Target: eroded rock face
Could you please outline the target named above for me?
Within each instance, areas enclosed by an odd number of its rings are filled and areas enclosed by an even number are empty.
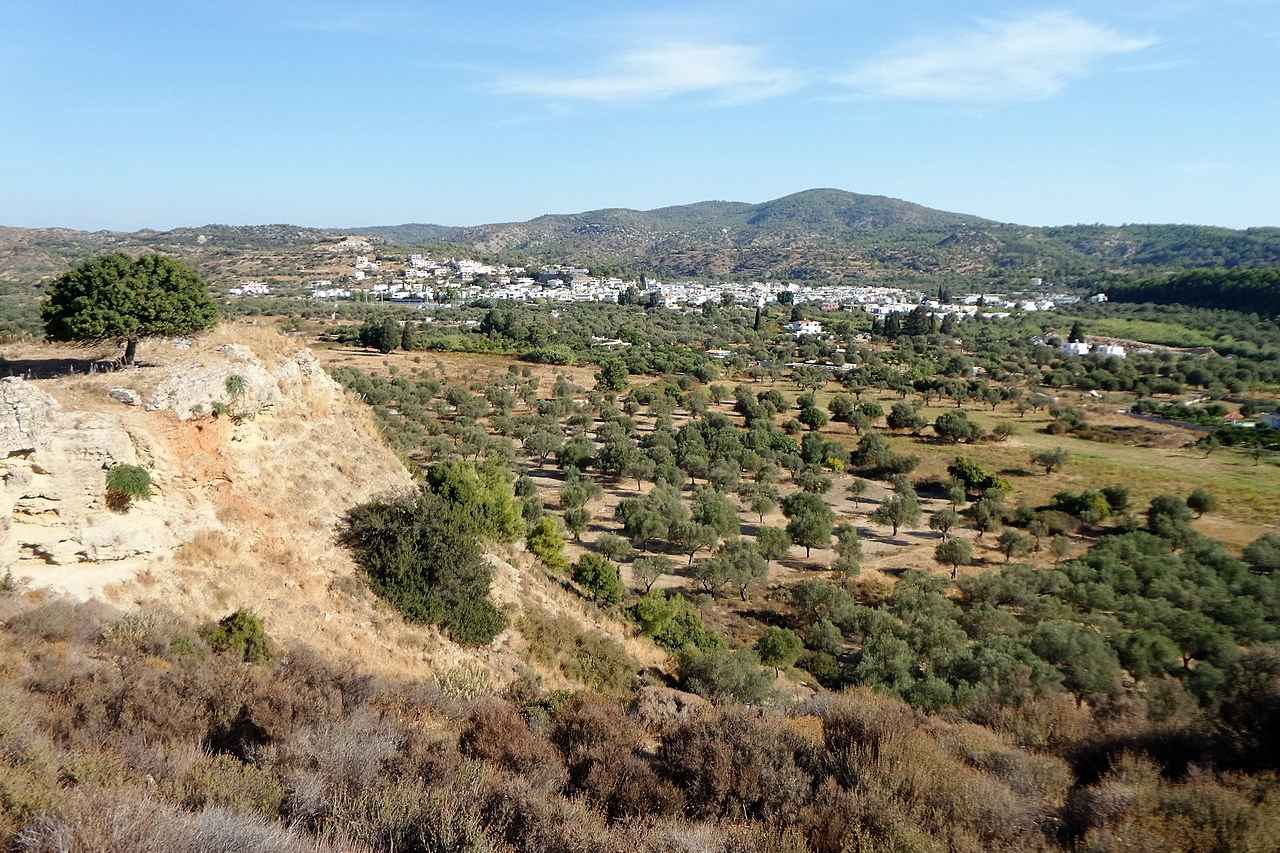
[[[234,414],[252,415],[279,403],[286,392],[295,393],[303,386],[313,385],[335,394],[338,390],[337,383],[326,374],[311,351],[302,350],[272,370],[249,348],[238,344],[228,344],[218,348],[218,357],[178,362],[169,369],[170,376],[153,391],[145,404],[148,411],[170,410],[181,420],[187,420],[195,415],[212,412],[218,403]]]
[[[313,424],[343,400],[342,388],[323,371],[314,355],[306,350],[276,355],[268,362],[245,345],[229,344],[202,351],[189,349],[156,370],[111,377],[40,381],[11,378],[0,380],[0,575],[12,568],[16,576],[81,597],[101,592],[107,584],[124,581],[169,559],[199,532],[223,528],[211,496],[226,481],[272,475],[299,418]],[[123,511],[107,506],[106,473],[117,464],[139,465],[150,473],[153,494]],[[282,493],[306,470],[277,481]],[[230,418],[212,418],[215,409]]]
[[[0,458],[29,453],[37,449],[38,437],[45,433],[51,413],[57,404],[51,397],[20,377],[7,377],[0,380]]]
[[[0,566],[21,568],[25,561],[63,566],[87,562],[115,561],[146,554],[174,543],[169,524],[173,519],[159,494],[155,512],[134,512],[126,516],[108,509],[105,500],[105,472],[115,464],[149,464],[149,445],[143,437],[131,434],[121,422],[95,413],[67,411],[34,384],[19,378],[0,381],[0,519]]]

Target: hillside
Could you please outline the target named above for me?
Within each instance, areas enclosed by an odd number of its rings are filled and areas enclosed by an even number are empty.
[[[0,228],[0,318],[31,317],[34,286],[86,256],[106,251],[160,251],[184,257],[214,281],[234,281],[244,277],[306,275],[324,279],[342,271],[328,268],[325,260],[349,263],[351,254],[375,250],[379,244],[396,248],[444,246],[452,252],[505,259],[562,262],[667,275],[793,278],[797,280],[870,279],[923,282],[954,277],[1046,276],[1060,280],[1114,273],[1153,273],[1209,266],[1260,266],[1280,264],[1280,228],[1236,230],[1196,225],[1079,225],[1044,228],[994,222],[975,216],[938,210],[894,198],[816,188],[758,204],[713,200],[646,211],[618,208],[540,216],[531,220],[460,227],[415,223],[334,230],[281,225],[183,227],[165,231],[84,232],[60,228],[38,229]]]
[[[897,199],[833,189],[812,189],[758,204],[712,201],[642,211],[616,208],[564,215],[544,215],[531,220],[460,228],[411,224],[350,230],[398,244],[454,243],[482,252],[642,267],[661,273],[789,276],[799,278],[842,276],[988,273],[1008,269],[1031,269],[1054,273],[1225,265],[1258,265],[1280,263],[1280,228],[1238,230],[1191,225],[1087,225],[1041,228],[1000,223],[970,215],[939,210]]]
[[[523,223],[503,223],[455,229],[431,225],[358,228],[351,231],[396,240],[475,242],[523,233],[530,241],[577,234],[587,239],[625,232],[645,237],[677,232],[692,236],[728,235],[737,241],[755,239],[769,235],[814,234],[834,238],[903,227],[942,228],[989,224],[977,217],[940,211],[892,198],[856,194],[834,189],[813,189],[759,204],[724,201],[708,201],[644,211],[621,208],[603,209],[574,214],[541,216]]]
[[[504,632],[492,646],[477,652],[454,645],[432,628],[412,625],[374,598],[348,552],[334,541],[340,520],[349,508],[375,495],[411,488],[412,477],[376,431],[369,409],[332,381],[309,351],[268,328],[226,325],[187,348],[159,342],[148,346],[144,357],[156,366],[116,373],[84,373],[87,362],[66,360],[85,353],[40,346],[6,348],[7,368],[18,374],[0,381],[0,564],[38,594],[100,599],[124,610],[160,607],[198,623],[244,608],[256,610],[281,642],[309,644],[332,658],[405,678],[473,671],[502,685],[523,669],[528,646],[517,627]],[[495,568],[494,599],[511,610],[513,625],[529,607],[625,641],[617,624],[583,609],[579,602],[535,570],[521,548],[506,548],[488,555]],[[114,464],[142,465],[151,475],[154,494],[123,512],[107,508],[103,473]],[[662,663],[649,646],[631,649],[642,663]],[[233,375],[245,380],[238,395],[226,390]],[[40,379],[42,374],[63,372],[75,363],[80,373]],[[230,410],[219,418],[210,414],[219,402]],[[551,684],[565,681],[555,672],[546,673]]]
[[[563,215],[544,215],[528,221],[459,228],[414,225],[352,229],[358,233],[400,243],[450,242],[489,254],[527,256],[543,259],[574,259],[586,263],[634,266],[665,273],[696,275],[709,274],[794,275],[810,264],[840,275],[853,269],[835,258],[826,258],[831,249],[854,248],[871,238],[891,244],[920,242],[909,235],[927,234],[924,247],[951,236],[954,230],[994,224],[976,217],[935,210],[898,199],[850,193],[833,189],[814,189],[759,204],[724,201],[709,201],[645,211],[615,208]],[[947,252],[959,256],[968,252],[962,247]],[[866,261],[876,260],[870,255],[858,253]]]

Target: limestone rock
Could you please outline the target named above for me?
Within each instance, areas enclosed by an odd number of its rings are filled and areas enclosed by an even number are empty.
[[[146,405],[147,411],[171,411],[181,420],[189,420],[193,415],[211,412],[216,404],[221,404],[234,414],[251,416],[279,404],[285,395],[305,390],[310,385],[326,391],[337,391],[339,386],[324,372],[315,356],[308,350],[302,350],[272,370],[248,347],[238,344],[227,344],[218,348],[217,357],[205,359],[195,358],[176,363],[168,369],[169,376],[153,391]]]
[[[105,472],[116,463],[155,466],[154,449],[148,436],[131,432],[124,422],[104,412],[69,410],[30,381],[7,379],[0,382],[0,521],[0,566],[13,567],[18,576],[29,576],[42,566],[64,567],[121,561],[173,549],[196,522],[185,506],[164,496],[164,475],[158,475],[158,494],[124,515],[110,510],[105,501]]]
[[[7,377],[0,380],[0,457],[30,453],[39,448],[42,436],[46,433],[48,421],[57,405],[53,398],[37,388],[34,384],[19,377]]]
[[[12,566],[15,577],[80,598],[101,594],[105,586],[170,566],[180,548],[203,536],[241,524],[240,541],[255,542],[261,519],[274,518],[289,501],[301,523],[321,539],[360,492],[359,485],[339,488],[333,501],[325,477],[344,482],[349,470],[332,465],[333,458],[370,446],[371,428],[349,405],[341,386],[328,376],[310,351],[295,351],[284,339],[250,333],[262,348],[254,350],[240,343],[176,346],[159,365],[131,372],[128,377],[99,375],[35,381],[13,378],[0,380],[0,574]],[[106,473],[116,464],[138,465],[150,472],[153,494],[120,512],[106,504]],[[410,480],[402,465],[388,453],[379,472],[396,483]],[[213,411],[215,402],[237,417],[234,421],[192,418]],[[272,561],[289,549],[272,541],[259,545]],[[344,448],[335,454],[323,451],[327,445]]]
[[[131,389],[120,387],[110,389],[109,394],[111,398],[129,406],[137,406],[141,404],[141,396],[138,392]]]

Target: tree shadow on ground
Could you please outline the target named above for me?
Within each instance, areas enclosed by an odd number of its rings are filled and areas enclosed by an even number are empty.
[[[766,626],[774,626],[784,628],[791,628],[795,625],[787,615],[776,610],[756,608],[747,608],[739,611],[741,616],[757,621]]]
[[[883,574],[891,576],[896,578],[900,578],[908,572],[914,570],[909,567],[891,566],[893,567],[879,567],[878,570]]]
[[[890,534],[883,534],[872,531],[867,535],[862,537],[870,540],[898,546],[908,546],[913,543],[901,538],[902,532],[897,536]]]
[[[801,572],[805,571],[812,572],[817,572],[826,571],[828,567],[815,562],[810,559],[794,558],[784,558],[773,562],[775,564],[793,571]]]
[[[116,359],[88,358],[10,359],[0,358],[0,377],[16,376],[34,380],[56,378],[72,375],[78,375],[119,372],[153,366],[149,363],[138,362],[131,368],[126,368]]]

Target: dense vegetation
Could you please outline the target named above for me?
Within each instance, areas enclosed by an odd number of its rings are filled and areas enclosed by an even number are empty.
[[[1280,315],[1280,268],[1273,267],[1264,269],[1196,269],[1156,279],[1148,279],[1112,284],[1106,291],[1109,298],[1119,302],[1146,302],[1168,304],[1172,303],[1205,308],[1234,310],[1266,315]]]
[[[1268,227],[1243,230],[1186,225],[1081,225],[1039,229],[991,222],[978,217],[932,209],[897,199],[816,188],[754,205],[734,202],[702,202],[647,211],[610,209],[541,217],[525,222],[454,228],[426,225],[406,225],[360,229],[364,233],[407,245],[446,241],[479,250],[495,243],[508,244],[517,256],[556,260],[570,257],[593,266],[621,266],[669,275],[733,274],[746,277],[839,278],[862,271],[850,259],[871,264],[882,277],[925,272],[935,275],[975,267],[994,277],[1010,269],[1043,271],[1060,278],[1107,269],[1176,269],[1197,266],[1258,266],[1280,262],[1280,231]]]
[[[817,675],[831,685],[868,684],[896,693],[915,705],[932,709],[954,704],[983,719],[993,719],[1001,705],[1019,705],[1039,695],[1063,689],[1084,697],[1121,694],[1121,678],[1133,678],[1171,701],[1184,694],[1211,708],[1221,701],[1222,690],[1251,677],[1245,670],[1258,662],[1239,649],[1280,639],[1280,588],[1274,575],[1256,573],[1215,543],[1197,537],[1178,552],[1168,539],[1137,532],[1105,539],[1083,557],[1046,570],[1013,565],[960,581],[960,601],[949,598],[941,581],[919,574],[900,581],[883,604],[869,608],[836,586],[811,581],[793,589],[800,631],[811,636],[828,630],[827,623],[855,641],[858,650],[840,661],[816,659]],[[1185,528],[1175,524],[1166,530],[1182,536]],[[1166,520],[1152,509],[1157,527]]]
[[[440,625],[459,644],[488,644],[505,625],[505,619],[488,597],[493,568],[482,556],[481,543],[508,541],[522,533],[523,525],[505,471],[490,464],[479,468],[463,463],[441,463],[428,471],[424,486],[418,494],[376,499],[350,510],[342,537],[367,573],[373,590],[393,604],[410,621]]]
[[[1166,691],[1090,710],[1052,697],[1028,700],[982,728],[953,717],[923,715],[893,698],[858,690],[765,715],[729,707],[682,719],[662,710],[659,693],[641,693],[629,708],[609,699],[549,694],[524,681],[500,697],[447,678],[401,684],[334,669],[303,647],[265,658],[207,644],[201,631],[157,610],[121,615],[101,605],[24,604],[0,598],[0,655],[7,673],[0,710],[0,842],[17,851],[418,851],[664,851],[691,844],[708,851],[1004,851],[1135,848],[1180,851],[1270,849],[1280,808],[1266,774],[1278,768],[1275,715],[1280,703],[1280,656],[1260,648],[1241,661],[1212,713],[1200,712]]]

